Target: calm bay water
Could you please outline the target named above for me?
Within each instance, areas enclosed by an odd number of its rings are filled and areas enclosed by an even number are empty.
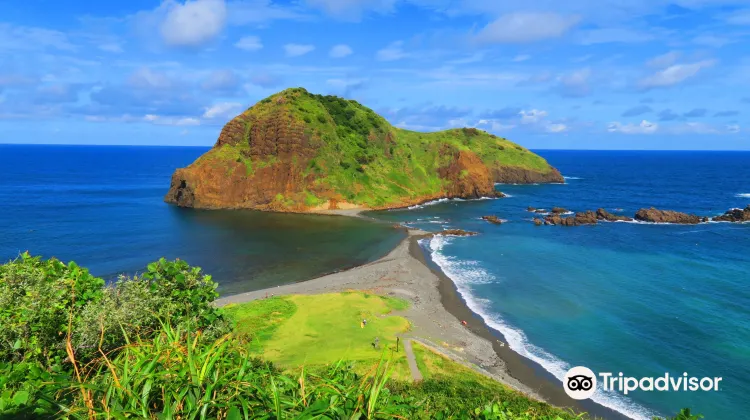
[[[750,409],[750,224],[715,223],[690,226],[613,223],[576,227],[533,226],[527,206],[547,209],[558,205],[577,212],[602,207],[613,213],[632,216],[639,207],[654,207],[712,215],[750,204],[750,153],[539,151],[568,178],[566,185],[497,185],[512,197],[506,199],[464,202],[444,202],[410,210],[379,213],[379,217],[393,221],[409,221],[413,226],[431,230],[454,227],[481,232],[480,237],[436,239],[424,244],[436,262],[455,282],[471,307],[505,335],[511,347],[533,359],[560,378],[570,366],[583,365],[597,372],[613,372],[636,377],[678,375],[724,377],[719,392],[634,392],[627,396],[600,393],[594,397],[602,403],[639,419],[655,413],[667,415],[687,406],[711,419],[743,418]],[[499,227],[478,218],[493,213],[509,221]]]
[[[221,294],[235,293],[303,280],[370,261],[384,255],[402,239],[404,234],[385,225],[344,217],[301,215],[285,215],[248,211],[201,211],[176,208],[163,202],[174,169],[188,165],[209,148],[60,146],[0,145],[0,260],[8,261],[27,249],[33,254],[75,261],[101,277],[112,278],[121,273],[134,273],[160,257],[184,259],[191,264],[201,266],[219,282]]]

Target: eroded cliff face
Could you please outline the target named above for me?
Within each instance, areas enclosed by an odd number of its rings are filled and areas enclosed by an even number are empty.
[[[476,129],[468,139],[462,131],[424,134],[395,129],[375,113],[355,102],[309,94],[303,89],[289,89],[264,100],[225,124],[213,148],[189,166],[175,171],[165,201],[182,207],[205,208],[238,208],[288,212],[306,212],[340,208],[360,208],[383,209],[407,206],[439,198],[476,198],[496,195],[494,182],[514,183],[565,182],[557,170],[539,171],[510,166],[487,165],[473,147],[484,147],[485,154],[504,150],[494,143],[502,140]]]
[[[444,147],[441,151],[442,155],[449,160],[449,164],[438,169],[438,173],[442,179],[446,181],[447,186],[445,192],[446,197],[451,198],[478,198],[491,196],[495,195],[494,183],[488,168],[474,152],[454,150],[449,147]]]

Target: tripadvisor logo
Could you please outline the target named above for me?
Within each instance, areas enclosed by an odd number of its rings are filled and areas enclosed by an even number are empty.
[[[630,392],[638,390],[645,391],[719,391],[719,384],[723,377],[690,377],[686,372],[679,376],[673,376],[668,373],[658,377],[645,377],[639,378],[624,376],[622,372],[615,375],[610,372],[599,372],[601,387],[604,391],[619,391],[626,395]],[[577,401],[589,398],[597,391],[597,376],[588,368],[581,366],[570,368],[563,379],[563,384],[566,394]]]

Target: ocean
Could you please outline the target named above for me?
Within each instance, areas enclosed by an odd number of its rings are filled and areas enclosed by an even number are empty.
[[[386,254],[406,235],[388,225],[373,223],[358,219],[330,216],[279,214],[250,211],[204,211],[178,208],[163,202],[174,169],[189,165],[209,147],[49,146],[0,145],[0,261],[6,262],[27,250],[32,254],[72,261],[90,269],[93,274],[111,280],[124,273],[133,275],[161,257],[172,259],[179,258],[202,268],[218,282],[220,294],[231,294],[304,280],[372,261]]]
[[[593,398],[598,402],[636,419],[675,413],[686,406],[710,419],[742,418],[750,409],[750,224],[711,223],[692,226],[662,225],[618,222],[576,227],[534,226],[528,206],[549,209],[556,205],[576,212],[604,208],[612,213],[632,216],[640,207],[654,207],[716,216],[731,208],[750,205],[750,152],[552,151],[536,151],[567,176],[565,185],[497,185],[497,189],[510,195],[507,199],[468,201],[442,201],[409,209],[378,213],[378,217],[433,231],[449,227],[477,231],[480,236],[461,238],[436,237],[422,244],[435,263],[454,281],[466,302],[492,327],[503,333],[510,346],[561,379],[571,366],[585,366],[595,371],[637,377],[680,376],[685,372],[694,377],[723,377],[719,391],[678,392],[638,391],[625,395],[599,392]],[[498,226],[479,220],[482,215],[496,215],[508,222]]]
[[[559,206],[578,211],[602,207],[615,214],[633,215],[638,208],[652,206],[712,216],[750,203],[750,152],[669,152],[537,151],[568,178],[565,185],[497,185],[510,197],[495,200],[447,201],[401,210],[370,213],[383,221],[404,223],[430,231],[453,227],[480,232],[479,236],[463,238],[438,237],[422,243],[426,252],[455,283],[470,307],[504,335],[510,346],[560,378],[570,366],[584,365],[596,372],[609,371],[635,377],[673,375],[724,377],[718,392],[634,392],[628,395],[597,393],[595,400],[637,419],[674,413],[687,406],[711,419],[731,419],[750,411],[750,224],[713,223],[690,226],[608,223],[578,227],[534,226],[526,206],[545,208]],[[136,273],[158,257],[179,258],[202,267],[218,281],[223,295],[299,281],[380,258],[405,236],[388,224],[341,217],[273,214],[248,211],[200,211],[177,208],[163,203],[173,169],[187,165],[209,148],[0,145],[0,260],[7,261],[26,249],[37,255],[72,260],[111,280],[121,273]],[[479,220],[482,215],[497,215],[508,222],[498,226]]]

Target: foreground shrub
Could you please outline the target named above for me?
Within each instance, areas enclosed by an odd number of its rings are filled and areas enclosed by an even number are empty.
[[[80,310],[89,302],[98,300],[102,293],[103,280],[93,276],[86,269],[79,267],[73,262],[65,264],[54,258],[46,260],[24,253],[17,259],[0,266],[0,361],[37,360],[45,365],[59,363],[66,357],[64,340],[68,333],[70,324]]]

